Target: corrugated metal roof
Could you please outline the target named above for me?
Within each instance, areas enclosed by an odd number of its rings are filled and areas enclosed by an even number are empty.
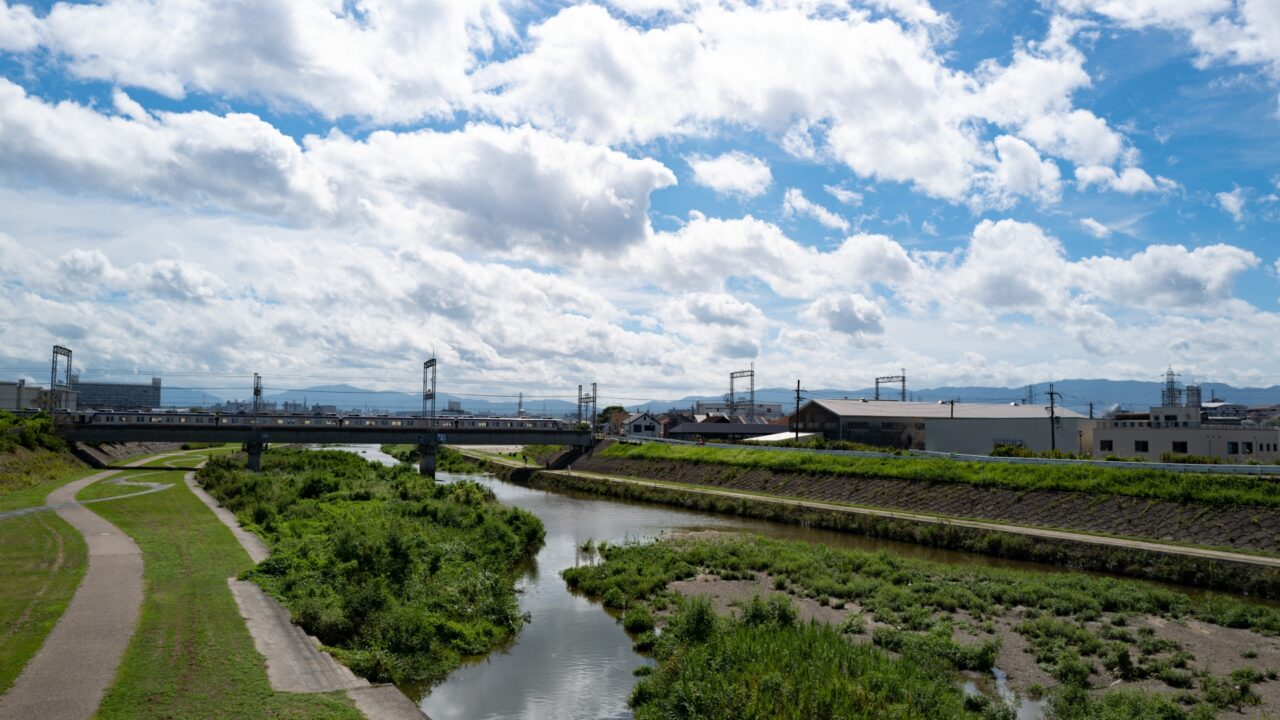
[[[842,417],[879,417],[935,419],[952,417],[952,406],[948,403],[933,403],[874,400],[817,399],[812,402]],[[1047,405],[1028,405],[965,403],[957,402],[954,406],[954,418],[982,419],[1047,418],[1049,410]],[[1055,414],[1060,417],[1083,418],[1081,414],[1058,406]]]

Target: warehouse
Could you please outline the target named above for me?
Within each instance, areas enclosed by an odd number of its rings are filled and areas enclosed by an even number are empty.
[[[812,400],[799,409],[795,428],[802,432],[821,433],[826,439],[851,441],[880,446],[966,454],[989,454],[996,445],[1015,445],[1038,451],[1056,449],[1071,452],[1090,449],[1094,420],[1057,406],[1051,419],[1049,406],[1009,404],[930,403],[856,399]]]

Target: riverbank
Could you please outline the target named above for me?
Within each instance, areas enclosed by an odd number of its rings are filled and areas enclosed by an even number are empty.
[[[881,460],[668,446],[615,444],[574,462],[574,468],[596,473],[913,512],[959,518],[968,518],[1260,553],[1280,554],[1280,482],[1251,478],[1225,478],[1144,471],[994,466],[938,460]]]
[[[699,533],[649,543],[604,546],[600,562],[564,571],[568,584],[624,612],[622,622],[639,634],[638,647],[655,647],[660,667],[631,696],[639,718],[658,714],[673,686],[720,685],[717,695],[701,698],[706,716],[781,717],[790,711],[784,699],[803,696],[798,678],[830,658],[810,657],[828,647],[830,638],[817,637],[788,654],[795,671],[775,680],[782,688],[763,689],[762,676],[738,678],[736,686],[710,677],[710,668],[745,663],[787,642],[785,628],[737,649],[732,662],[704,664],[706,654],[718,652],[705,640],[691,642],[664,640],[687,624],[688,598],[701,598],[722,614],[734,614],[749,625],[764,607],[751,598],[783,593],[801,620],[816,620],[856,644],[872,645],[908,664],[894,671],[934,695],[940,691],[914,674],[921,666],[988,685],[995,667],[1020,697],[1014,707],[1048,696],[1056,718],[1090,718],[1123,708],[1119,717],[1206,718],[1232,712],[1244,717],[1273,717],[1280,706],[1280,683],[1274,681],[1280,664],[1280,609],[1251,606],[1220,596],[1195,597],[1127,580],[949,565],[753,536]],[[676,625],[656,638],[646,631],[655,623]],[[987,707],[986,717],[1001,717],[996,708]]]
[[[970,523],[942,518],[844,506],[839,504],[737,492],[717,488],[581,473],[582,459],[574,462],[573,472],[549,471],[526,467],[506,459],[463,449],[463,453],[486,464],[488,470],[505,479],[543,489],[582,492],[623,499],[662,503],[698,510],[834,530],[902,542],[1056,566],[1272,598],[1280,598],[1280,561],[1177,546],[1134,542],[1102,536],[1065,533],[993,523]]]

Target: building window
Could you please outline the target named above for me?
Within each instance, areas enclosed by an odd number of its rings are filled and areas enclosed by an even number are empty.
[[[1149,452],[1149,445],[1148,441],[1142,440],[1137,440],[1134,444],[1134,448],[1135,452],[1144,453]]]
[[[1253,454],[1253,442],[1243,442],[1243,454]]]
[[[1100,440],[1100,452],[1113,452],[1113,440]]]
[[[1227,442],[1227,455],[1235,455],[1239,454],[1239,442]]]
[[[1172,451],[1175,453],[1179,453],[1184,454],[1188,453],[1188,443],[1185,441],[1174,441],[1172,444]]]

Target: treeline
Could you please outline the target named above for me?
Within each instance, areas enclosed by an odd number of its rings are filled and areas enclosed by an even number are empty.
[[[47,414],[41,413],[34,416],[20,417],[12,413],[0,411],[0,452],[10,452],[20,446],[30,450],[43,449],[58,452],[66,449],[66,444],[54,431],[51,418]]]
[[[1017,490],[1056,490],[1108,495],[1120,495],[1216,505],[1249,505],[1280,508],[1280,483],[1256,476],[1216,475],[1148,469],[1110,468],[1081,465],[1030,465],[960,461],[942,458],[871,458],[823,454],[668,445],[659,443],[633,444],[617,443],[596,454],[608,458],[671,461],[726,465],[775,471],[871,478],[885,478],[937,483],[958,483],[1009,488]]]
[[[542,544],[545,529],[533,514],[500,505],[489,490],[473,482],[438,484],[417,474],[410,466],[385,467],[344,452],[283,449],[265,454],[262,473],[248,473],[235,458],[215,458],[197,475],[201,483],[243,522],[260,534],[272,549],[272,556],[245,575],[286,604],[297,622],[357,673],[374,681],[390,681],[400,685],[430,684],[441,680],[466,657],[485,653],[514,636],[524,622],[515,596],[516,567]]]

